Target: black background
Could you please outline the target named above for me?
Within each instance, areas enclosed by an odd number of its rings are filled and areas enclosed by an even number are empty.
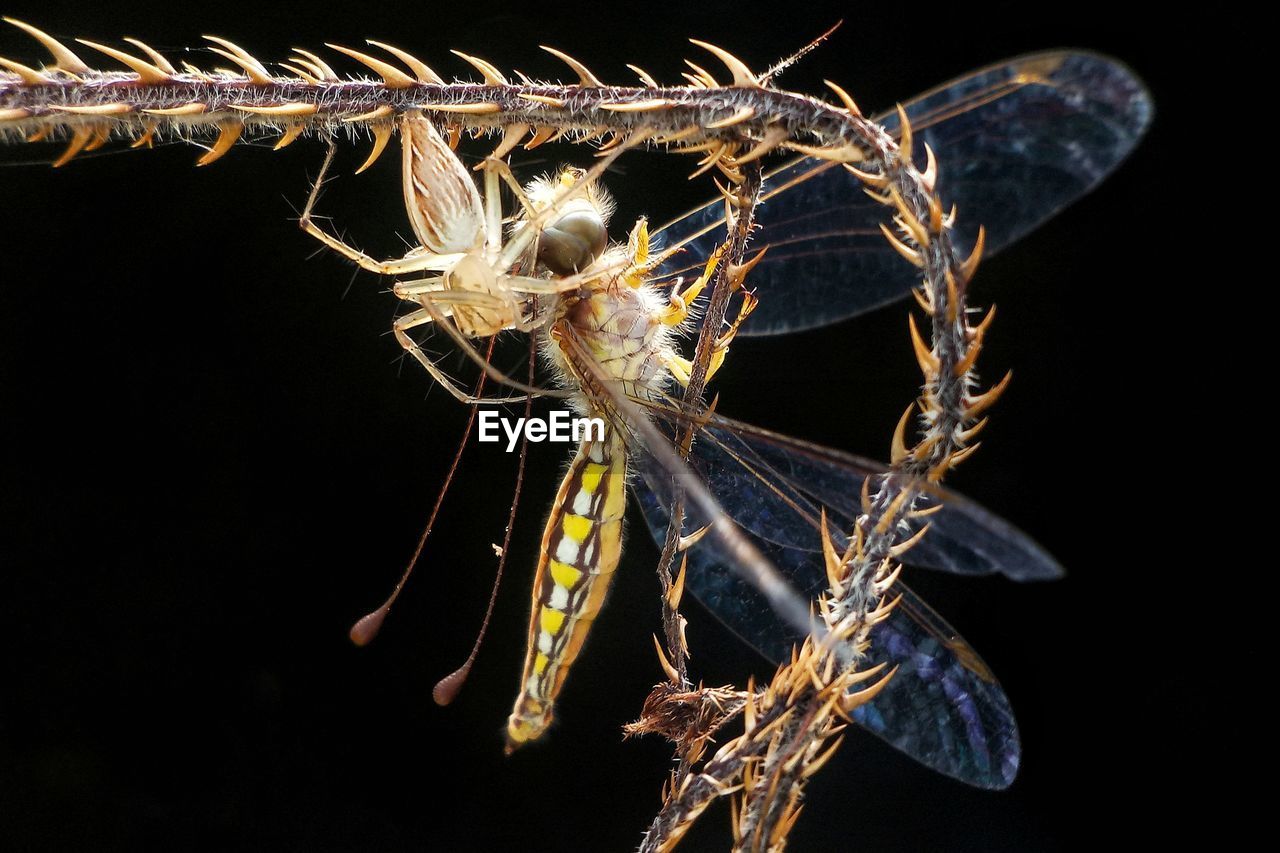
[[[348,624],[383,598],[412,547],[466,418],[462,409],[407,363],[386,329],[398,306],[377,280],[316,249],[290,222],[319,160],[320,147],[304,141],[277,155],[244,146],[210,169],[191,169],[198,152],[187,145],[85,158],[55,172],[45,145],[4,150],[0,194],[0,839],[21,848],[523,849],[628,850],[655,811],[670,751],[660,741],[621,742],[619,733],[659,674],[649,637],[658,628],[653,546],[636,521],[611,602],[567,688],[550,738],[507,760],[500,736],[521,665],[528,590],[543,515],[567,450],[537,445],[490,641],[458,703],[443,710],[430,701],[431,684],[463,659],[483,610],[514,477],[514,459],[490,445],[472,447],[418,574],[375,645],[358,651],[345,640]],[[1157,105],[1156,125],[1134,156],[1095,193],[981,269],[975,298],[1001,307],[982,363],[987,376],[1016,372],[979,452],[952,483],[1032,533],[1069,567],[1066,581],[1038,586],[915,575],[911,581],[979,649],[1007,688],[1023,729],[1024,769],[1010,792],[984,793],[939,777],[859,732],[812,785],[794,850],[1061,850],[1118,808],[1128,829],[1159,832],[1132,797],[1174,804],[1206,745],[1194,729],[1210,700],[1196,675],[1204,664],[1187,598],[1191,560],[1155,558],[1157,543],[1181,536],[1174,513],[1151,515],[1181,461],[1143,422],[1167,395],[1152,346],[1167,319],[1152,296],[1166,279],[1175,118],[1189,96],[1170,82],[1169,48],[1142,17],[1078,5],[839,8],[819,6],[520,4],[501,12],[478,4],[212,5],[195,13],[169,4],[120,3],[81,9],[8,2],[3,11],[59,34],[115,43],[130,34],[172,52],[213,32],[274,60],[292,47],[380,38],[414,51],[448,74],[465,72],[448,47],[543,77],[566,73],[536,45],[566,48],[608,80],[630,80],[624,60],[675,80],[691,36],[718,42],[760,69],[845,17],[843,30],[779,82],[815,94],[834,78],[873,111],[983,64],[1030,50],[1077,45],[1121,57],[1149,82]],[[805,438],[880,458],[917,381],[902,304],[821,332],[740,343],[718,383],[724,413]],[[322,206],[374,254],[397,254],[408,231],[400,205],[395,155],[355,179],[365,144],[344,149],[341,180]],[[660,221],[708,195],[709,183],[684,181],[689,162],[638,154],[608,181],[622,203],[613,236],[643,211]],[[711,683],[737,682],[769,668],[691,603],[693,670]],[[705,816],[688,849],[727,849],[726,810]],[[0,36],[0,54],[31,63],[43,58],[37,46],[12,29]],[[556,164],[539,153],[521,160],[525,176]]]

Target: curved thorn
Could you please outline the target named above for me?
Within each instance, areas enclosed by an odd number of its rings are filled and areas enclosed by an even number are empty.
[[[696,135],[701,132],[701,128],[698,124],[693,124],[676,131],[653,136],[654,144],[668,145]],[[675,153],[678,149],[670,149]]]
[[[567,103],[564,99],[541,95],[520,93],[516,97],[541,105],[550,106],[556,108],[563,108]]]
[[[674,106],[675,102],[665,99],[650,99],[646,100],[614,103],[604,103],[600,105],[601,109],[613,112],[641,112],[667,108]]]
[[[903,160],[910,161],[912,157],[913,146],[912,131],[909,119],[902,105],[900,103],[896,105],[900,123],[899,130],[900,136],[899,141],[900,155]]]
[[[78,42],[94,49],[116,60],[129,67],[139,75],[139,82],[149,84],[162,84],[168,82],[169,76],[160,68],[150,63],[119,50],[82,39],[77,39]]]
[[[320,108],[315,104],[296,102],[270,106],[230,105],[232,109],[251,114],[269,116],[281,116],[288,117],[310,115],[315,114]]]
[[[890,556],[895,560],[899,559],[922,539],[931,526],[932,522],[928,522],[908,539],[890,548]]]
[[[689,175],[690,181],[714,168],[730,149],[729,145],[722,142],[718,142],[718,147],[708,153],[707,157],[702,160],[699,167]]]
[[[957,378],[962,377],[971,370],[977,359],[982,349],[982,340],[975,340],[969,345],[968,349],[963,358],[956,363],[953,369],[953,375]]]
[[[393,132],[393,126],[389,123],[384,123],[373,126],[372,131],[374,138],[373,150],[363,164],[356,170],[355,174],[360,174],[373,165],[383,153]]]
[[[947,300],[946,304],[947,312],[946,318],[948,323],[956,323],[959,301],[957,280],[949,266],[944,271],[944,275],[947,292]]]
[[[843,584],[844,562],[836,552],[831,538],[826,511],[823,506],[820,517],[820,534],[824,559],[824,565],[828,582],[828,587],[834,597],[841,597],[843,593]]]
[[[717,129],[732,126],[748,120],[755,116],[756,112],[755,108],[750,106],[744,106],[729,117],[705,124],[704,127],[708,129]]]
[[[557,132],[556,128],[549,126],[543,126],[536,129],[534,133],[524,145],[525,150],[531,150],[545,143],[553,134]]]
[[[292,64],[281,62],[279,66],[295,75],[298,78],[309,84],[319,86],[323,79],[315,74],[318,69],[311,67],[311,71],[305,71]],[[304,64],[300,60],[298,64]]]
[[[784,128],[772,126],[765,130],[764,138],[758,142],[745,154],[735,157],[734,161],[736,165],[742,165],[759,159],[778,147],[789,135],[788,131]]]
[[[891,462],[896,465],[904,459],[909,454],[905,444],[905,433],[915,407],[914,401],[906,408],[895,429],[891,443]]]
[[[719,82],[705,69],[689,60],[683,60],[693,71],[696,79],[700,80],[705,87],[710,88],[721,88]]]
[[[100,148],[110,140],[111,133],[110,126],[104,127],[95,127],[93,130],[93,136],[85,147],[83,151],[88,152],[96,150]]]
[[[419,59],[408,52],[387,44],[373,40],[367,40],[368,44],[382,49],[395,56],[407,65],[413,71],[419,83],[443,85],[444,81],[427,65]]]
[[[181,106],[169,108],[145,109],[141,111],[149,115],[170,116],[185,116],[201,114],[205,112],[207,108],[205,104],[198,102],[191,102]]]
[[[955,374],[957,378],[968,372],[972,367],[983,345],[985,334],[995,316],[996,309],[993,304],[983,319],[977,326],[969,329],[967,336],[969,343],[969,351],[962,360],[957,363],[955,369]]]
[[[791,150],[821,159],[833,162],[846,163],[859,162],[865,159],[863,152],[855,146],[850,144],[834,147],[811,146],[794,142],[787,142],[784,146]]]
[[[970,340],[978,341],[982,339],[993,321],[996,314],[996,305],[991,305],[983,319],[974,327],[970,329]]]
[[[49,78],[34,69],[20,63],[0,57],[0,67],[6,68],[17,75],[26,83],[30,85],[43,85],[51,82]]]
[[[86,127],[78,127],[73,132],[73,136],[67,148],[60,157],[52,163],[53,168],[58,168],[69,162],[89,143],[93,136],[93,131]]]
[[[506,78],[497,68],[487,61],[456,50],[449,51],[462,59],[479,71],[487,84],[497,86],[510,85]]]
[[[281,137],[272,148],[277,151],[282,149],[293,143],[302,133],[304,129],[304,125],[300,123],[296,123],[287,126]]]
[[[915,288],[910,292],[927,315],[933,316],[934,309],[929,296],[922,288]]]
[[[741,60],[719,47],[696,39],[690,39],[691,43],[710,52],[722,61],[730,71],[733,77],[734,85],[743,87],[760,88],[760,84],[757,78]]]
[[[971,439],[982,431],[989,422],[989,417],[983,417],[972,427],[965,429],[957,429],[955,433],[956,439],[962,443],[967,444]],[[940,509],[942,505],[938,505],[937,509]]]
[[[890,187],[889,195],[893,204],[897,210],[896,219],[905,231],[909,232],[912,239],[922,248],[929,247],[930,237],[928,232],[910,209],[896,187]]]
[[[937,163],[935,155],[932,149],[926,141],[924,147],[926,155],[926,168],[920,177],[931,194],[934,190],[938,173]],[[931,199],[931,207],[934,206]]]
[[[477,115],[496,113],[500,111],[500,106],[493,102],[476,102],[461,104],[442,104],[423,107],[428,111]]]
[[[862,118],[863,115],[860,109],[848,92],[831,80],[822,81],[840,98],[847,112],[854,117]]]
[[[117,115],[130,112],[132,108],[128,104],[119,103],[115,104],[106,104],[87,106],[69,106],[51,105],[47,108],[56,111],[79,115],[100,116],[106,116]]]
[[[973,445],[957,451],[951,454],[946,461],[945,467],[953,467],[957,466],[978,450],[982,443],[975,443]]]
[[[204,39],[225,48],[225,51],[217,48],[210,49],[240,66],[252,82],[262,85],[268,85],[274,82],[266,68],[254,57],[242,48],[226,39],[214,36],[204,35]]]
[[[219,159],[227,153],[239,138],[244,126],[241,122],[225,122],[221,126],[218,137],[211,149],[199,158],[196,165],[200,167],[209,165]]]
[[[32,113],[28,110],[24,108],[6,108],[0,110],[0,122],[11,121],[15,121],[30,117]]]
[[[944,219],[940,199],[935,195],[930,196],[929,200],[930,226],[934,233],[941,233],[944,227]],[[929,191],[932,193],[932,186]]]
[[[988,408],[1003,394],[1011,380],[1013,371],[1009,371],[997,384],[982,394],[967,398],[964,416],[968,419],[974,419],[983,411]]]
[[[626,67],[634,72],[647,87],[654,88],[662,88],[658,82],[647,72],[638,66],[627,63]]]
[[[529,125],[524,123],[518,123],[507,126],[504,130],[502,140],[489,157],[495,159],[502,159],[519,145],[524,138],[530,131]],[[483,161],[475,167],[476,172],[484,169],[485,165]]]
[[[893,571],[874,583],[876,595],[884,595],[897,581],[901,573],[902,565],[900,564],[895,567]],[[941,510],[943,505],[939,504],[929,510],[930,512]],[[913,518],[919,513],[912,513]]]
[[[135,149],[144,147],[151,148],[153,145],[156,126],[152,123],[147,123],[144,131],[135,141],[130,144],[130,149]]]
[[[321,79],[329,81],[337,81],[340,79],[335,70],[316,54],[310,51],[298,48],[292,50],[302,58],[309,61],[320,73]]]
[[[681,683],[678,673],[669,661],[661,644],[655,635],[653,641],[658,654],[660,663],[670,682],[677,685]]]
[[[593,87],[600,88],[604,85],[585,65],[567,54],[554,48],[544,45],[540,45],[541,49],[551,54],[569,66],[579,78],[579,84],[584,87]]]
[[[56,39],[35,27],[13,18],[3,17],[4,21],[22,30],[37,40],[48,50],[55,60],[55,67],[62,71],[79,75],[91,72],[93,70],[67,47]]]
[[[417,81],[412,77],[390,64],[356,50],[330,43],[326,43],[327,47],[342,53],[366,66],[382,77],[386,85],[391,88],[408,88],[414,86]]]
[[[667,595],[667,601],[672,608],[678,608],[683,596],[685,586],[687,571],[687,563],[688,559],[687,554],[682,559],[680,570]]]
[[[974,248],[970,255],[963,263],[960,270],[964,283],[970,282],[981,259],[985,246],[985,228],[980,225]]]
[[[893,248],[904,258],[917,267],[923,268],[924,264],[924,260],[920,253],[901,242],[885,224],[881,222],[880,227],[885,237]]]
[[[389,105],[381,105],[373,110],[359,115],[349,117],[342,119],[343,123],[368,123],[380,119],[389,117],[394,114],[394,109]]]
[[[177,69],[160,53],[145,43],[135,38],[127,37],[123,40],[132,44],[144,52],[152,61],[156,66],[169,75],[174,75],[178,74]]]
[[[890,181],[887,176],[877,173],[863,171],[858,169],[850,164],[845,163],[844,167],[849,173],[853,175],[861,182],[877,188],[882,189],[888,185]]]

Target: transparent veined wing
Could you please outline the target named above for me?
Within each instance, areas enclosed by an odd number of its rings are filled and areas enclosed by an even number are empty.
[[[972,73],[903,104],[912,128],[915,163],[924,164],[926,142],[936,155],[939,171],[937,188],[945,204],[956,204],[959,214],[952,238],[967,256],[980,225],[985,226],[987,256],[1014,242],[1094,187],[1133,150],[1152,119],[1152,100],[1140,80],[1123,64],[1092,53],[1046,52],[1013,59]],[[802,157],[768,175],[753,246],[770,250],[748,281],[761,298],[758,309],[741,331],[747,335],[774,334],[820,326],[848,318],[905,297],[918,282],[918,273],[888,246],[878,227],[886,218],[885,208],[866,197],[859,182],[839,165]],[[683,245],[688,248],[662,273],[673,276],[702,263],[722,237],[723,202],[719,199],[661,228],[666,246]],[[896,111],[875,118],[893,133],[899,128]]]
[[[1007,788],[1016,774],[1020,752],[1017,728],[1005,694],[981,658],[948,624],[901,583],[902,603],[874,632],[869,660],[900,667],[883,692],[856,713],[856,721],[895,747],[937,771],[984,788]],[[724,509],[799,593],[814,599],[826,586],[818,527],[821,509],[826,508],[832,530],[852,530],[852,510],[864,480],[884,472],[883,465],[718,418],[717,425],[702,430],[689,461]],[[932,528],[906,557],[907,562],[957,574],[1002,573],[1019,581],[1060,577],[1061,568],[1046,551],[1019,530],[968,500],[939,488],[932,488],[925,502],[941,506],[930,518]],[[761,594],[732,569],[729,554],[709,537],[690,550],[686,587],[735,633],[775,662],[784,660],[802,636],[773,612]],[[657,541],[664,539],[674,492],[663,470],[639,453],[636,464],[644,479],[634,484],[649,526]],[[685,532],[695,530],[710,520],[687,507]]]

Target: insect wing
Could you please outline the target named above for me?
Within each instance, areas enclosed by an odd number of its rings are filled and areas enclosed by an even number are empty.
[[[945,205],[958,207],[958,216],[951,237],[964,256],[973,247],[979,225],[985,226],[987,256],[1019,239],[1097,185],[1136,145],[1153,117],[1150,95],[1131,71],[1114,60],[1088,53],[1048,52],[1012,59],[965,76],[903,104],[912,128],[914,162],[924,170],[926,142],[937,156],[938,191]],[[903,298],[919,283],[918,273],[885,242],[879,224],[888,221],[886,208],[867,197],[860,182],[839,165],[803,157],[768,175],[753,245],[770,249],[748,280],[761,300],[742,335],[776,334],[830,324]],[[723,232],[724,205],[719,199],[662,228],[666,245],[684,245],[688,251],[677,256],[662,273],[671,277],[692,269],[713,251]],[[875,118],[896,136],[899,122],[895,111]]]
[[[873,633],[868,665],[884,662],[899,670],[883,691],[854,715],[857,722],[906,754],[943,773],[979,787],[1004,788],[1013,781],[1021,754],[1016,725],[1006,696],[981,658],[953,629],[901,583],[902,603]],[[856,499],[863,479],[883,472],[883,466],[749,427],[707,427],[689,460],[722,505],[789,582],[801,593],[815,598],[826,586],[817,525],[820,509],[826,505],[833,531],[851,528],[832,508]],[[935,525],[909,555],[911,562],[928,562],[941,569],[964,574],[1000,572],[1022,579],[1057,577],[1061,569],[1036,543],[970,501],[940,490],[929,499],[941,508],[929,517]],[[772,660],[783,661],[802,636],[773,613],[760,593],[729,568],[731,556],[709,537],[690,550],[686,586],[733,631]],[[644,480],[635,484],[650,530],[660,543],[665,537],[673,494],[667,478],[641,456],[636,462]],[[688,508],[684,532],[691,532],[709,521]],[[956,549],[974,535],[991,545]]]
[[[887,472],[885,464],[781,435],[727,418],[715,418],[715,424],[701,431],[689,462],[739,525],[757,539],[782,547],[819,555],[821,548],[817,534],[821,512],[825,509],[837,546],[843,547],[842,532],[851,531],[864,482]],[[1052,555],[1025,533],[972,500],[932,484],[921,498],[920,509],[935,511],[915,524],[930,523],[930,531],[904,558],[910,565],[961,575],[1002,574],[1016,582],[1050,580],[1061,578],[1064,570]],[[826,587],[825,572],[818,561],[812,568],[812,574],[796,585],[807,593]]]

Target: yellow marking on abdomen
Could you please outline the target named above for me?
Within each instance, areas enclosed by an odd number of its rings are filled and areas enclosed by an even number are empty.
[[[552,559],[549,564],[551,575],[556,585],[572,590],[584,573],[568,564]]]
[[[614,431],[607,426],[603,442],[583,441],[562,482],[544,531],[540,559],[534,582],[527,651],[520,692],[508,722],[507,751],[539,737],[551,722],[552,706],[604,600],[621,555],[622,515],[625,508],[626,448]]]
[[[546,606],[542,606],[540,620],[542,630],[554,635],[559,633],[564,622],[566,614]]]
[[[590,534],[593,523],[591,518],[583,515],[565,514],[563,524],[564,533],[577,543],[583,543]]]

